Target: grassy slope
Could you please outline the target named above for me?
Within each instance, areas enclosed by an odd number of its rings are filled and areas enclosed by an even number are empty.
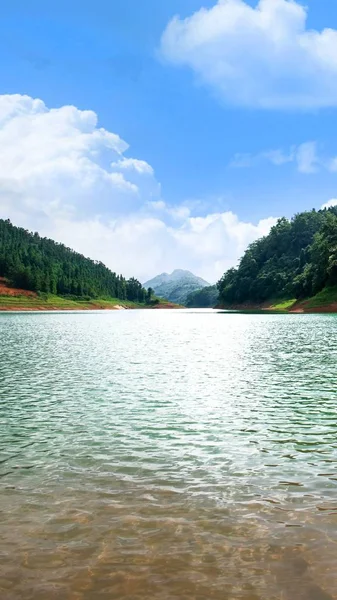
[[[306,300],[300,301],[296,303],[293,307],[293,309],[298,310],[302,310],[305,312],[337,312],[337,286],[333,287],[329,287],[325,288],[320,292],[313,297]]]
[[[160,299],[158,304],[150,306],[129,301],[112,298],[97,299],[88,301],[86,300],[73,300],[54,295],[40,295],[30,292],[9,287],[2,278],[0,285],[0,311],[39,311],[72,310],[115,310],[119,308],[132,309],[136,309],[155,308],[159,309],[170,308],[182,308],[170,302]]]
[[[315,296],[304,300],[290,299],[271,299],[271,300],[259,305],[239,305],[228,307],[232,309],[251,310],[258,309],[285,312],[326,312],[337,313],[337,286],[335,287],[325,288]]]
[[[283,300],[277,299],[279,300],[271,301],[271,303],[268,303],[268,309],[273,310],[285,311],[289,311],[296,302],[296,299],[281,299]]]
[[[337,312],[337,287],[327,287],[313,297],[306,299],[297,301],[296,299],[292,299],[279,301],[270,304],[268,308],[272,310],[277,310],[291,312]]]
[[[123,301],[119,299],[97,299],[90,301],[73,301],[57,296],[50,295],[46,300],[39,297],[13,296],[0,296],[0,311],[40,311],[75,310],[113,310],[121,307],[127,309],[167,309],[184,308],[169,302],[161,301],[157,305],[149,306],[128,301]]]
[[[136,303],[126,301],[122,301],[118,299],[83,301],[75,301],[63,298],[58,296],[50,295],[46,298],[37,296],[25,296],[21,295],[15,296],[2,295],[0,298],[0,310],[84,310],[113,309],[117,306],[122,306],[125,308],[138,308],[143,306]]]

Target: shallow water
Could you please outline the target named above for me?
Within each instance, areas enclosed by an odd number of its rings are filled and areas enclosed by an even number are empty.
[[[325,600],[337,597],[337,315],[245,315],[198,311],[119,311],[98,313],[0,314],[0,599],[69,600],[118,599]]]

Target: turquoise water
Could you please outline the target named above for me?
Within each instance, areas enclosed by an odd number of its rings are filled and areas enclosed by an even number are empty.
[[[90,313],[0,314],[0,581],[1,599],[120,599],[325,600],[337,597],[337,315],[250,315],[197,311],[142,311]]]

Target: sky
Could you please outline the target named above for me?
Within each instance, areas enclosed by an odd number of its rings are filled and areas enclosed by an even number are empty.
[[[108,265],[112,270],[144,281],[157,274],[177,268],[188,269],[212,283],[237,262],[248,244],[267,233],[278,217],[337,203],[337,3],[325,0],[219,0],[71,0],[14,0],[3,5],[0,26],[0,218],[10,218],[13,223],[54,239]]]

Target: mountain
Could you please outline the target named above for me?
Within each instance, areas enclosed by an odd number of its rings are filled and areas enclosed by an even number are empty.
[[[100,262],[89,259],[65,246],[50,239],[40,237],[37,233],[33,233],[15,226],[8,220],[0,220],[0,277],[5,278],[13,287],[38,292],[66,297],[85,299],[96,298],[114,298],[141,303],[152,303],[151,298],[143,287],[134,277],[127,280],[121,275],[117,275]]]
[[[328,296],[337,302],[337,206],[319,211],[314,210],[296,214],[291,220],[280,218],[268,235],[252,243],[245,252],[237,269],[233,268],[226,272],[218,283],[219,297],[221,305],[237,305],[265,303],[271,300],[287,299],[295,301],[315,297],[320,294],[320,299],[323,303]]]
[[[185,304],[190,293],[194,292],[210,285],[210,284],[201,278],[186,270],[176,269],[171,274],[163,273],[144,283],[145,289],[152,288],[157,296],[179,304]]]

